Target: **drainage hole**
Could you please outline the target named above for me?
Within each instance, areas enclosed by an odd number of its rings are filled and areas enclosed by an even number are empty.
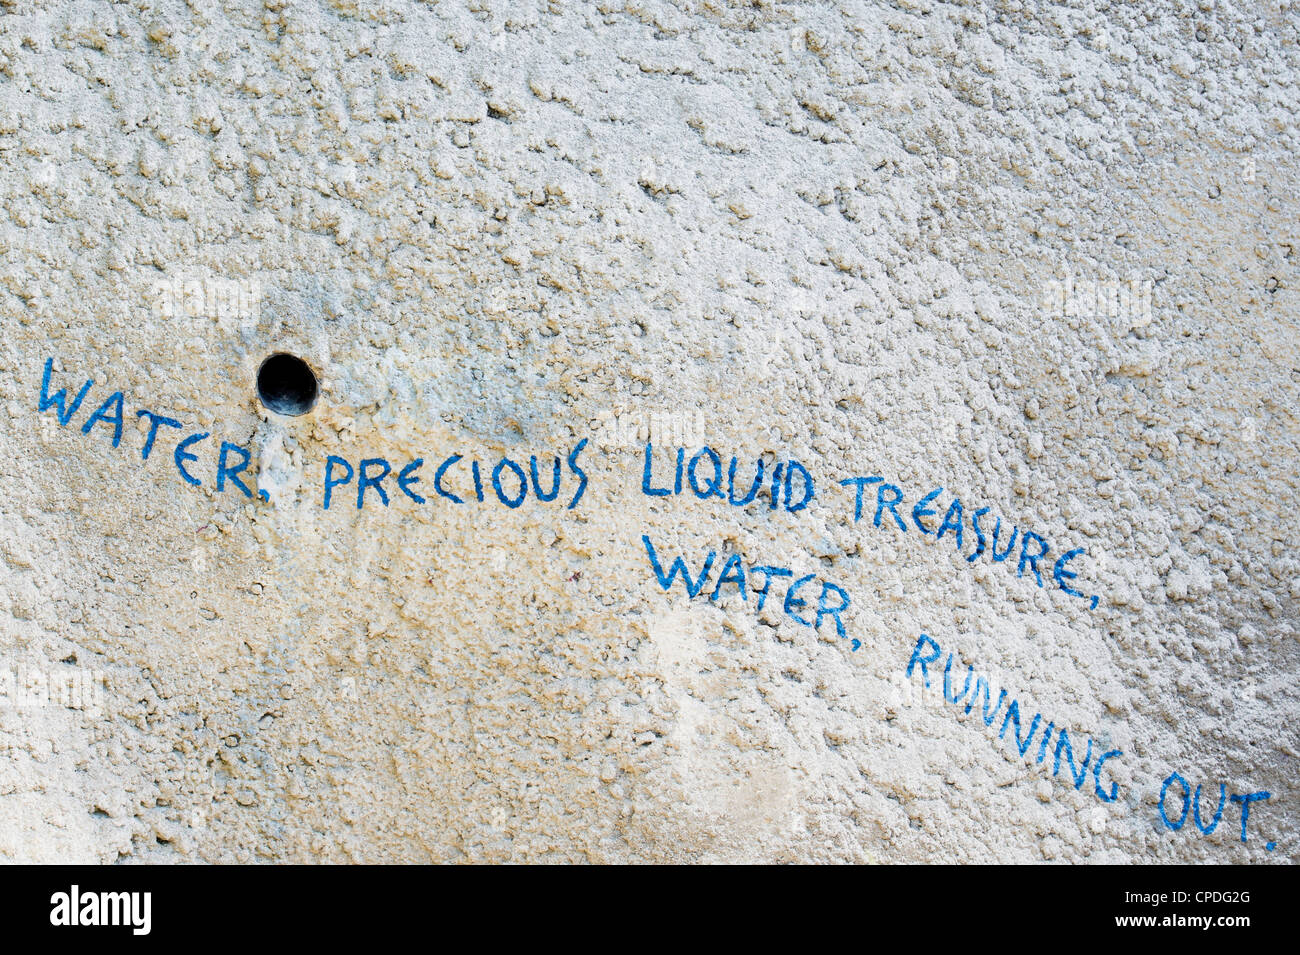
[[[267,358],[258,370],[257,389],[259,398],[265,407],[278,414],[290,416],[302,415],[311,410],[318,398],[318,386],[316,377],[309,366],[302,359],[287,353],[276,353]]]

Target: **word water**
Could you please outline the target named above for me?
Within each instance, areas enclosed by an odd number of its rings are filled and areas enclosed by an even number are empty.
[[[230,441],[221,441],[215,473],[215,488],[218,493],[225,491],[228,485],[251,499],[254,492],[239,475],[252,479],[249,469],[251,458],[249,450]],[[60,426],[67,427],[82,405],[95,382],[88,378],[74,396],[69,399],[68,388],[61,388],[50,394],[53,358],[48,358],[45,364],[37,409],[40,414],[52,409]],[[115,390],[90,413],[80,428],[81,435],[88,435],[97,428],[111,434],[112,448],[118,448],[124,436],[125,400],[122,390]],[[209,432],[195,431],[180,439],[172,449],[172,459],[179,477],[191,486],[203,486],[203,481],[188,469],[200,457],[191,450],[211,437]],[[143,407],[135,412],[136,417],[148,420],[148,431],[141,450],[141,460],[148,461],[163,428],[170,429],[167,433],[184,430],[183,422]],[[268,499],[265,491],[259,489],[258,494],[264,501]]]
[[[781,605],[785,615],[802,626],[818,630],[825,618],[833,619],[838,637],[848,639],[841,615],[850,606],[851,600],[845,589],[826,581],[821,581],[815,612],[808,608],[808,599],[800,594],[812,595],[809,589],[817,579],[817,574],[808,574],[793,580],[786,589]],[[733,553],[725,560],[708,600],[716,601],[727,585],[734,586],[744,602],[748,602],[750,588],[757,596],[756,613],[763,610],[774,580],[794,578],[793,571],[785,567],[749,564],[748,570],[740,554]],[[649,536],[643,534],[642,539],[652,571],[663,590],[668,593],[679,574],[688,596],[693,599],[703,592],[717,556],[712,550],[708,552],[698,573],[693,576],[682,556],[675,557],[666,573]],[[852,639],[852,649],[856,651],[862,645],[858,639]],[[756,579],[761,580],[761,587],[753,583]],[[805,615],[812,611],[812,619]]]

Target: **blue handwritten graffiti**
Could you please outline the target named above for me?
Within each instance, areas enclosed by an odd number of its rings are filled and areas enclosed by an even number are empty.
[[[187,433],[181,420],[141,407],[134,415],[149,423],[140,452],[142,461],[148,461],[168,428],[176,432],[171,458],[178,477],[187,485],[204,488],[199,449],[211,439],[216,458],[212,483],[216,492],[237,491],[246,498],[253,499],[252,454],[245,446],[226,440],[217,441],[207,430]],[[573,487],[566,508],[575,509],[588,487],[588,476],[578,460],[589,441],[582,439],[562,458],[529,456],[528,467],[502,456],[489,473],[493,499],[511,510],[520,507],[530,493],[541,503],[556,501],[563,490]],[[337,455],[328,455],[324,463],[322,506],[328,511],[338,490],[354,483],[356,509],[361,510],[367,505],[387,507],[397,493],[417,505],[425,504],[428,498],[418,490],[424,458],[415,458],[398,471],[383,457],[364,458],[355,464]],[[54,359],[49,357],[45,363],[37,405],[38,413],[52,412],[61,427],[67,427],[83,405],[95,382],[88,378],[70,399],[68,386],[51,391]],[[115,449],[123,442],[125,399],[122,391],[114,391],[91,412],[79,429],[83,437],[105,432]],[[455,489],[453,470],[463,455],[453,454],[445,458],[435,471],[432,483],[434,495],[459,505],[466,501]],[[474,497],[479,503],[489,501],[479,460],[470,463]],[[269,502],[268,492],[259,488],[257,497]],[[461,493],[470,494],[461,484]]]
[[[533,496],[543,503],[556,501],[565,484],[559,455],[550,457],[549,480],[542,481],[547,467],[539,468],[539,458],[534,455],[529,458],[527,472],[521,464],[507,457],[500,458],[490,472],[490,486],[496,501],[511,509],[519,508],[525,501],[531,488]],[[389,491],[383,483],[394,474],[389,460],[379,457],[361,460],[355,468],[345,457],[329,455],[324,465],[323,490],[323,509],[330,508],[336,489],[347,486],[356,478],[355,507],[363,510],[367,500],[367,492],[384,507],[389,506]],[[454,453],[444,458],[435,470],[431,484],[434,495],[456,504],[464,504],[470,492],[462,485],[460,494],[456,493],[455,472],[464,455]],[[422,479],[418,473],[425,463],[424,458],[416,458],[404,466],[393,479],[396,490],[418,505],[426,503],[427,497],[413,489]],[[576,480],[576,486],[566,506],[570,510],[578,505],[588,486],[588,476],[579,463],[579,458],[588,442],[584,437],[564,458],[568,470]],[[474,459],[468,467],[473,486],[473,496],[479,504],[489,500],[483,478],[483,467]]]
[[[716,601],[726,585],[734,586],[744,602],[748,603],[750,588],[757,596],[755,612],[761,612],[765,606],[773,581],[792,578],[785,591],[781,608],[787,617],[806,628],[818,629],[826,618],[833,620],[838,638],[849,639],[841,615],[850,605],[851,599],[844,589],[830,582],[822,581],[815,611],[809,619],[808,599],[799,594],[818,580],[815,574],[804,575],[795,580],[792,569],[777,566],[749,564],[748,569],[740,554],[732,553],[725,559],[708,600]],[[709,550],[696,574],[682,557],[676,556],[666,572],[648,535],[643,534],[642,539],[653,574],[664,591],[670,591],[679,575],[688,597],[695,598],[705,591],[705,586],[717,555]],[[857,651],[861,642],[853,638],[852,649]],[[750,584],[756,579],[761,579],[761,586]]]
[[[654,476],[654,449],[650,442],[644,447],[644,460],[641,489],[644,495],[653,497],[682,496],[685,486],[699,499],[720,499],[737,508],[751,505],[765,490],[769,509],[775,510],[783,506],[788,513],[797,513],[807,508],[815,496],[815,485],[810,473],[799,461],[776,462],[764,487],[766,464],[760,457],[753,465],[753,479],[745,479],[746,470],[742,468],[737,485],[739,461],[734,455],[725,469],[720,455],[708,446],[702,447],[688,459],[685,448],[677,447],[675,454],[672,487],[655,485],[665,479]],[[724,469],[726,474],[724,492]]]
[[[1106,790],[1101,776],[1105,762],[1124,756],[1120,750],[1111,750],[1100,754],[1093,763],[1093,739],[1088,737],[1086,750],[1076,770],[1075,761],[1076,741],[1072,741],[1064,725],[1058,729],[1055,721],[1050,721],[1041,733],[1035,764],[1041,764],[1046,757],[1054,729],[1057,733],[1052,777],[1059,775],[1064,757],[1069,779],[1076,791],[1083,786],[1091,761],[1095,796],[1104,803],[1112,803],[1119,797],[1119,785],[1113,781]],[[961,692],[953,694],[950,678],[954,657],[949,651],[943,673],[943,698],[949,704],[958,704],[966,700],[965,711],[968,715],[979,702],[982,720],[986,726],[993,726],[1007,696],[1006,688],[1000,690],[996,703],[990,711],[991,681],[982,675],[977,677],[973,693],[971,683],[974,674],[974,665],[969,665]],[[1042,718],[1041,714],[1036,712],[1023,735],[1020,701],[1012,698],[1006,707],[997,739],[1004,740],[1008,727],[1013,727],[1011,743],[1023,759],[1031,747]],[[915,646],[905,670],[909,680],[918,668],[927,689],[930,685],[929,667],[936,664],[942,654],[940,644],[928,635],[922,633]]]
[[[931,506],[943,492],[942,487],[930,491],[916,501],[910,511],[911,527],[898,509],[904,502],[904,490],[878,476],[846,478],[838,483],[855,488],[854,523],[862,520],[867,489],[875,484],[875,502],[872,524],[876,529],[885,526],[907,534],[913,529],[939,543],[947,534],[960,554],[964,547],[964,530],[968,525],[975,538],[974,547],[965,560],[972,563],[987,553],[992,563],[1007,563],[1008,568],[1014,567],[1017,577],[1024,577],[1028,569],[1038,587],[1043,587],[1051,544],[1035,532],[1012,525],[1005,538],[1002,517],[995,517],[991,531],[986,521],[991,508],[982,506],[971,513],[967,522],[965,508],[960,498],[954,496],[946,509]],[[1070,568],[1070,563],[1087,552],[1080,547],[1061,552],[1051,564],[1050,577],[1059,590],[1069,596],[1087,601],[1090,609],[1096,609],[1100,598],[1095,595],[1089,596],[1070,585],[1079,575]],[[936,527],[925,520],[937,517],[942,510],[944,516]],[[1018,557],[1011,561],[1019,537],[1020,546]]]
[[[1011,699],[1003,711],[1003,703],[1008,695],[1004,687],[992,706],[991,680],[982,675],[976,675],[974,665],[968,665],[960,692],[953,692],[952,674],[954,655],[950,650],[943,667],[942,696],[947,703],[957,705],[965,701],[965,713],[970,714],[977,706],[986,728],[994,725],[1000,712],[1004,715],[996,738],[1003,742],[1010,726],[1012,733],[1006,744],[1024,758],[1030,751],[1043,714],[1036,712],[1025,729],[1019,699]],[[1164,780],[1159,794],[1158,815],[1166,830],[1182,830],[1190,813],[1200,834],[1207,836],[1215,831],[1223,815],[1226,800],[1241,804],[1241,841],[1246,843],[1250,804],[1268,800],[1272,795],[1266,791],[1227,796],[1227,787],[1220,783],[1217,807],[1211,817],[1203,813],[1201,807],[1201,787],[1197,785],[1194,796],[1186,779],[1175,771]],[[1040,734],[1034,765],[1042,764],[1049,750],[1053,731],[1056,735],[1052,778],[1059,776],[1063,758],[1067,771],[1066,783],[1076,790],[1081,788],[1088,776],[1088,766],[1092,762],[1093,795],[1103,803],[1115,803],[1121,793],[1120,785],[1111,779],[1107,788],[1102,776],[1105,763],[1124,757],[1121,750],[1108,750],[1093,760],[1094,746],[1090,736],[1081,762],[1075,764],[1076,746],[1063,725],[1058,729],[1055,721],[1050,721]],[[936,667],[943,654],[940,644],[927,634],[920,634],[904,670],[909,680],[918,669],[927,690],[931,684],[931,667]],[[1276,843],[1267,841],[1265,848],[1272,852]],[[1176,786],[1179,792],[1171,798],[1171,790]]]

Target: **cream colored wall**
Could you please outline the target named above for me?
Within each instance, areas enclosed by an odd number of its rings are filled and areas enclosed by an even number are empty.
[[[1104,5],[1098,10],[949,4],[232,2],[213,10],[142,3],[15,4],[0,24],[0,408],[0,671],[0,857],[28,861],[960,861],[1249,862],[1296,861],[1297,566],[1296,21],[1278,4]],[[254,392],[258,365],[276,350],[300,355],[320,374],[320,403],[302,418],[268,414]],[[766,484],[748,506],[673,488],[677,447],[688,464],[706,444],[744,492],[762,460]],[[714,560],[696,598],[658,581],[647,547],[660,562]],[[1022,540],[1003,563],[978,546],[978,533],[1031,531],[1051,549],[1034,565]],[[65,426],[42,397],[94,380]],[[1042,716],[1022,756],[1005,716],[1013,698],[1024,726]],[[323,508],[328,457],[355,471]],[[361,462],[393,469],[356,504]],[[772,501],[771,470],[806,469]]]

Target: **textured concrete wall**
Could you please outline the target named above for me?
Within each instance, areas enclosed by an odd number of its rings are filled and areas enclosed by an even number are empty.
[[[1297,17],[1293,4],[1216,2],[1036,6],[1022,3],[416,2],[14,3],[0,20],[0,549],[0,857],[44,861],[1295,861],[1297,857],[1297,384]],[[298,418],[268,413],[255,393],[258,366],[281,350],[302,357],[320,377],[319,403]]]

